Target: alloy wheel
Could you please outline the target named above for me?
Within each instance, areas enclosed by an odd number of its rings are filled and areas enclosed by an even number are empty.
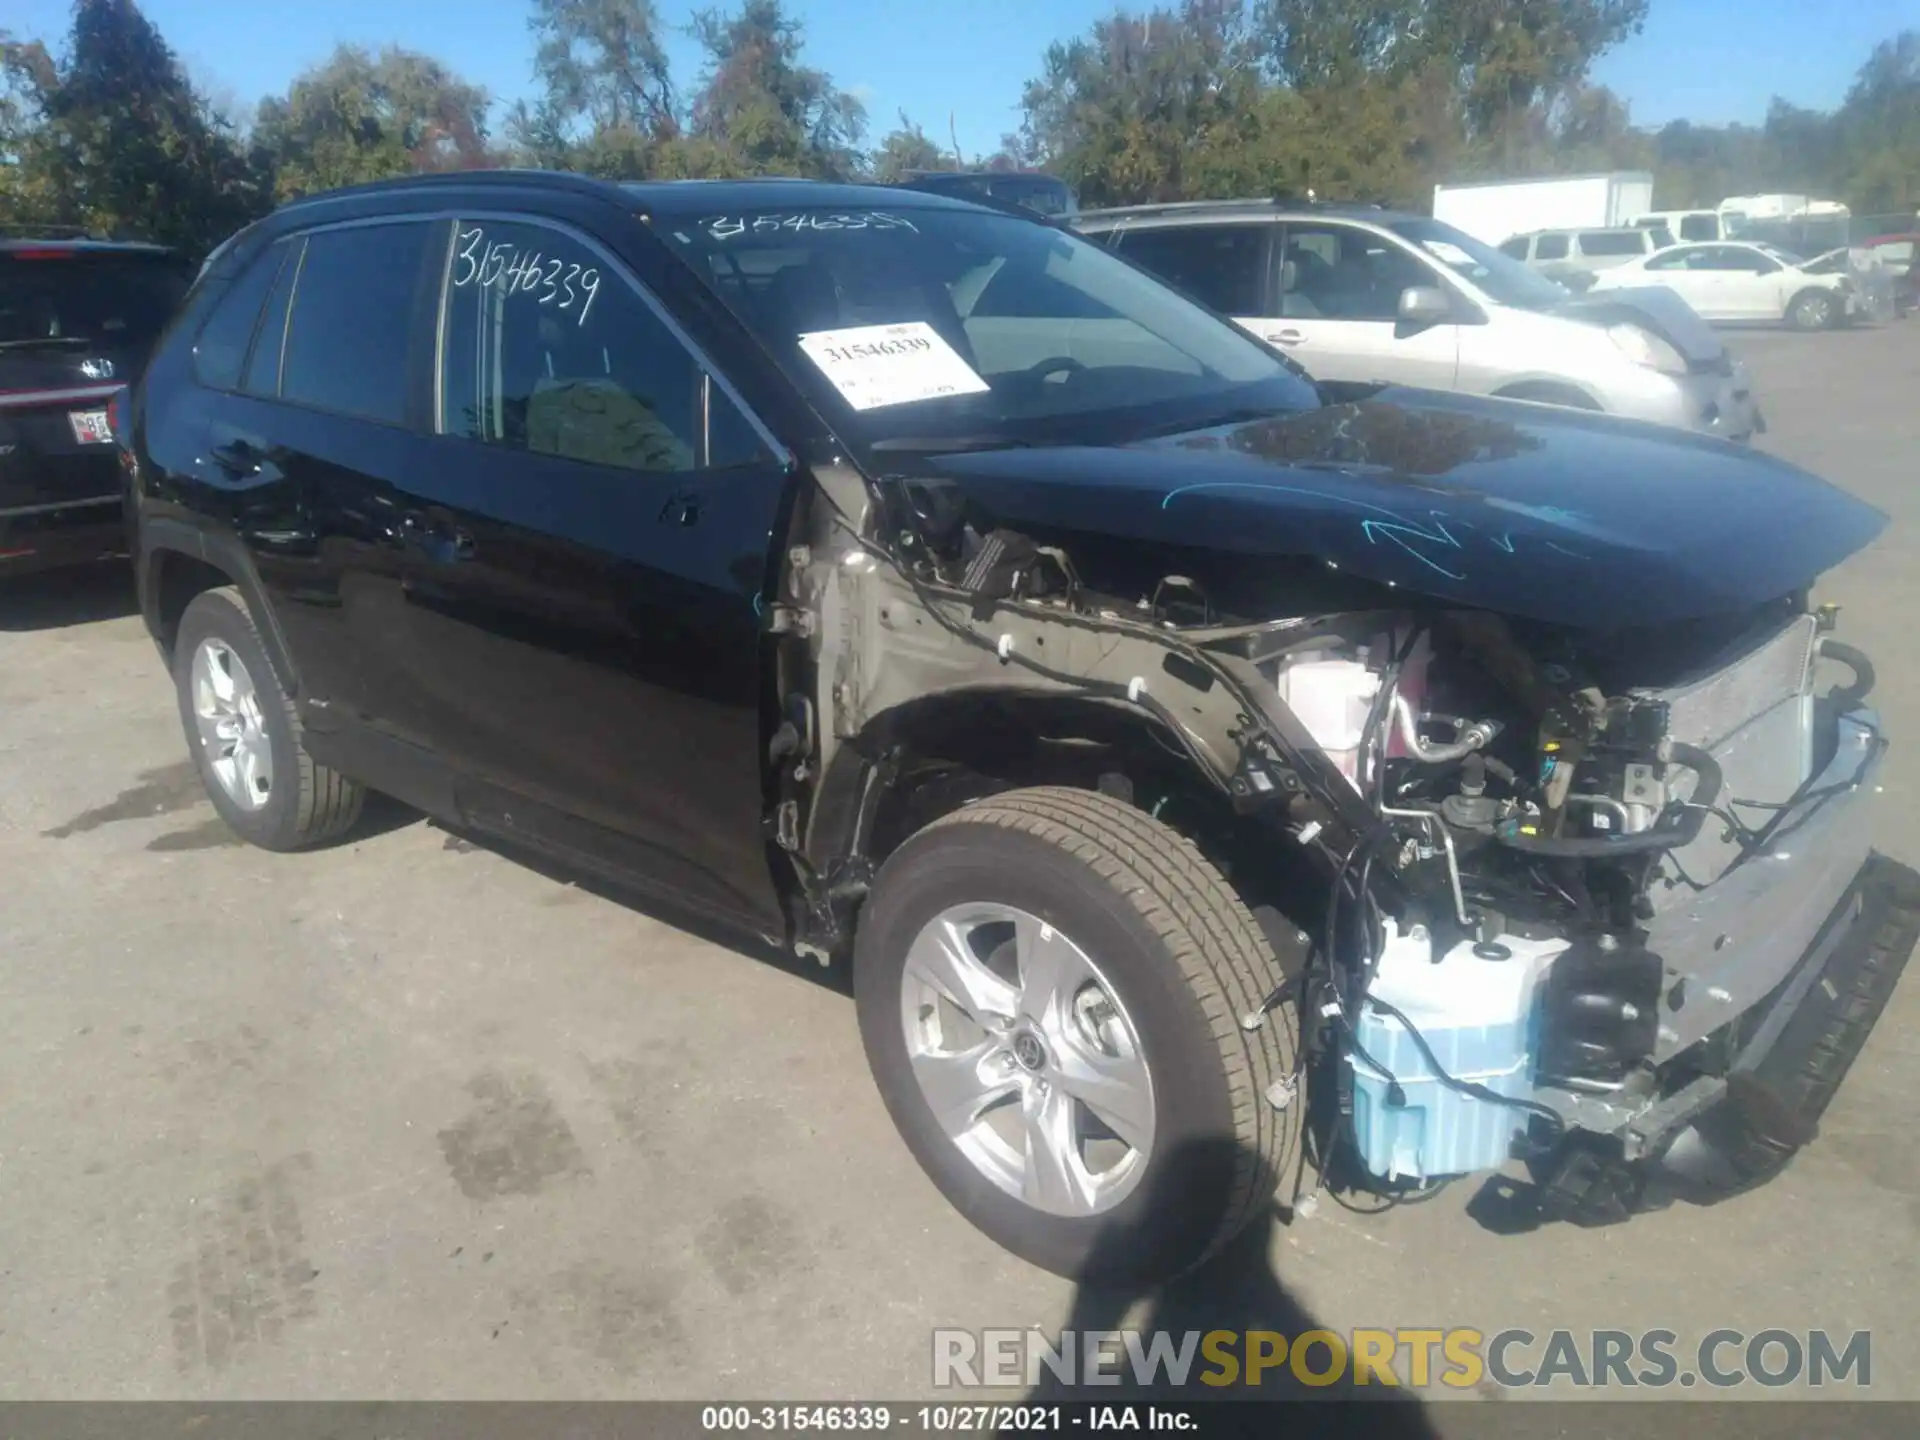
[[[248,670],[233,648],[210,636],[199,643],[191,662],[191,694],[200,740],[213,776],[229,799],[246,811],[258,810],[269,802],[274,778],[272,749],[257,690]]]
[[[982,1175],[1005,1192],[1046,1213],[1070,1218],[1099,1214],[1121,1203],[1137,1187],[1152,1152],[1155,1124],[1153,1081],[1133,1023],[1101,968],[1069,937],[1029,913],[1002,905],[974,904],[945,909],[922,928],[909,949],[902,978],[901,1015],[911,1069],[937,1124]]]

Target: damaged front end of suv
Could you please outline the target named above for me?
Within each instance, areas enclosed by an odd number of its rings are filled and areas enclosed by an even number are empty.
[[[873,873],[868,859],[942,810],[1021,785],[1065,781],[1107,791],[1176,827],[1218,864],[1261,921],[1281,966],[1275,985],[1237,1023],[1301,1026],[1294,1067],[1267,1087],[1269,1106],[1316,1101],[1323,1170],[1344,1146],[1373,1189],[1400,1196],[1520,1158],[1532,1168],[1542,1209],[1587,1223],[1620,1219],[1680,1185],[1696,1196],[1762,1179],[1805,1140],[1891,989],[1920,923],[1916,877],[1871,852],[1864,805],[1886,742],[1867,698],[1874,672],[1807,597],[1811,580],[1878,532],[1879,514],[1776,462],[1637,428],[1512,418],[1508,407],[1406,394],[1098,452],[1019,450],[933,458],[872,488],[841,472],[843,499],[790,573],[792,614],[812,614],[819,714],[807,721],[812,833],[786,836],[813,876],[813,943],[828,947]]]
[[[1885,743],[1868,698],[1873,669],[1809,597],[1815,580],[1876,537],[1886,517],[1816,478],[1744,447],[1608,417],[1404,389],[1334,405],[1284,361],[1105,253],[1042,227],[924,199],[912,212],[782,211],[657,221],[826,420],[817,442],[793,455],[800,485],[764,613],[770,654],[769,845],[792,870],[792,944],[824,960],[850,951],[864,1042],[892,1116],[923,1166],[967,1218],[1033,1261],[1073,1275],[1167,1275],[1212,1255],[1298,1171],[1308,1141],[1320,1172],[1400,1198],[1524,1160],[1545,1210],[1588,1222],[1619,1218],[1683,1184],[1701,1195],[1761,1179],[1805,1141],[1892,988],[1920,927],[1920,876],[1871,853],[1865,805]]]

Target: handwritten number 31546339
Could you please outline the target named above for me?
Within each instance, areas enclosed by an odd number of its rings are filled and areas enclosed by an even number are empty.
[[[526,297],[538,304],[571,314],[584,326],[601,284],[601,271],[502,242],[488,243],[482,226],[461,231],[457,241],[452,285],[456,288],[475,286],[498,288],[508,297]]]

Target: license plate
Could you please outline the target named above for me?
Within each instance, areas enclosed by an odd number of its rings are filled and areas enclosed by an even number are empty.
[[[75,441],[82,444],[98,443],[112,444],[113,436],[109,426],[106,410],[80,412],[70,412],[69,419]]]

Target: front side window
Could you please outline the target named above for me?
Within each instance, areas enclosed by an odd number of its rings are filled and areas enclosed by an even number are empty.
[[[562,231],[527,223],[473,220],[457,224],[445,299],[440,424],[443,432],[485,444],[626,470],[662,472],[691,471],[701,464],[703,376],[693,356],[633,286],[587,244]],[[716,388],[707,398],[716,407],[726,403]]]
[[[1434,285],[1435,277],[1430,270],[1401,247],[1376,234],[1353,226],[1287,225],[1282,258],[1283,317],[1394,323],[1398,318],[1400,297],[1405,288]]]
[[[798,191],[792,206],[653,214],[655,231],[763,344],[796,386],[832,415],[850,442],[903,450],[1090,443],[1252,411],[1269,413],[1317,406],[1313,390],[1258,341],[1093,243],[1030,219],[915,200],[869,208],[808,205]]]
[[[1527,259],[1530,242],[1530,237],[1518,236],[1508,239],[1499,246],[1500,251],[1514,259],[1523,261]]]
[[[1539,237],[1536,244],[1534,259],[1539,260],[1556,260],[1565,259],[1569,253],[1569,238],[1563,234],[1548,234]]]
[[[1427,218],[1410,218],[1389,222],[1389,226],[1399,237],[1420,248],[1476,287],[1492,301],[1522,309],[1548,310],[1568,300],[1568,290],[1527,266],[1520,264],[1491,246],[1443,222]],[[1549,258],[1544,251],[1536,248],[1536,258]]]
[[[281,372],[281,395],[285,399],[350,416],[397,424],[405,419],[411,335],[419,277],[439,230],[427,221],[410,221],[351,227],[310,233],[292,301]]]
[[[1680,225],[1680,238],[1687,241],[1710,241],[1720,238],[1719,217],[1712,213],[1696,213],[1683,216]]]
[[[1156,227],[1127,230],[1115,237],[1113,249],[1223,315],[1253,317],[1261,315],[1261,278],[1266,235],[1272,227],[1264,225],[1203,225],[1179,227]]]

